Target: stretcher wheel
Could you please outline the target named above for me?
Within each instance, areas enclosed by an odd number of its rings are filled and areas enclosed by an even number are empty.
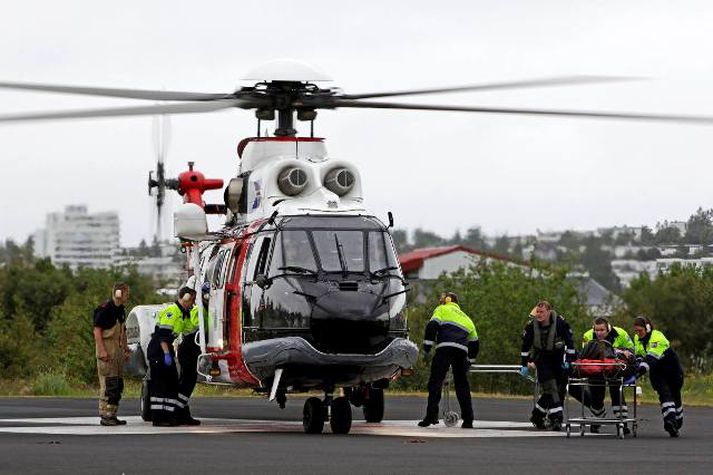
[[[580,436],[583,437],[584,437],[585,431],[585,426],[584,424],[580,424]]]
[[[617,424],[616,427],[616,435],[618,439],[624,439],[623,425],[621,424]]]
[[[633,422],[632,425],[632,433],[634,438],[637,438],[638,424],[637,422]]]
[[[565,427],[566,431],[566,437],[569,438],[570,438],[571,434],[571,424],[567,423]]]
[[[457,412],[453,411],[448,411],[444,416],[444,421],[446,426],[449,427],[453,427],[458,423],[459,419],[459,415]]]

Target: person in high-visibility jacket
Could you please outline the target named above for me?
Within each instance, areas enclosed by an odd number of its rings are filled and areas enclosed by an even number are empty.
[[[470,317],[462,311],[458,303],[458,296],[452,292],[446,292],[441,295],[439,303],[426,327],[423,345],[424,352],[427,358],[431,350],[435,345],[435,354],[431,363],[431,371],[428,383],[428,403],[425,418],[417,424],[421,427],[427,427],[439,422],[438,412],[441,395],[442,386],[449,368],[451,366],[456,395],[460,406],[462,418],[462,428],[473,428],[474,415],[468,379],[468,368],[475,360],[479,351],[479,341],[477,332],[474,324]]]
[[[594,319],[592,328],[585,332],[582,339],[582,348],[586,349],[593,341],[607,342],[613,354],[621,354],[626,360],[634,354],[634,344],[627,332],[623,328],[612,326],[607,317],[598,317]],[[603,418],[607,415],[604,403],[606,385],[606,380],[602,378],[589,378],[590,384],[587,391],[583,394],[581,386],[570,386],[571,395],[586,405],[594,417]],[[609,392],[612,403],[612,411],[615,418],[628,418],[628,407],[619,386],[609,385]],[[590,428],[593,433],[599,432],[600,425],[591,424]],[[630,430],[625,423],[623,430],[624,434],[629,434]]]
[[[177,398],[178,390],[178,377],[173,343],[177,335],[181,333],[186,321],[190,320],[190,310],[194,304],[196,291],[189,287],[184,287],[179,290],[177,301],[160,311],[157,316],[156,325],[147,349],[151,378],[149,386],[150,390],[150,403],[153,425],[158,426],[174,426],[179,425],[176,415],[176,410],[179,406]]]
[[[574,347],[572,331],[568,323],[556,312],[548,301],[541,300],[531,312],[529,316],[534,317],[526,326],[522,336],[521,359],[521,373],[524,377],[528,372],[528,368],[536,368],[538,382],[541,388],[541,395],[537,401],[531,415],[530,420],[537,428],[542,429],[546,428],[545,419],[549,420],[552,430],[561,430],[563,418],[563,409],[562,402],[564,397],[567,380],[567,376],[571,363],[576,357],[576,351]]]
[[[653,389],[658,393],[664,424],[664,428],[671,437],[678,437],[683,421],[683,408],[681,395],[684,379],[684,373],[678,355],[671,347],[669,341],[661,331],[654,329],[653,325],[649,319],[639,315],[633,322],[635,352],[639,362],[638,375],[642,376],[648,372]]]
[[[195,304],[190,311],[190,318],[184,322],[182,333],[182,339],[178,347],[178,361],[180,365],[180,372],[178,382],[176,420],[182,425],[200,425],[200,420],[192,417],[189,405],[189,401],[197,381],[197,362],[202,350],[197,342],[198,333],[200,329],[198,311],[199,307]],[[201,288],[204,323],[204,330],[207,330],[207,322],[210,286],[210,282],[205,282]]]

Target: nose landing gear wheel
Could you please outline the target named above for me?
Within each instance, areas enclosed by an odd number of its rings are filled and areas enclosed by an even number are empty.
[[[346,434],[350,431],[352,423],[352,418],[351,405],[348,399],[344,397],[338,397],[332,403],[331,408],[330,425],[331,429],[334,434]]]
[[[322,401],[316,397],[310,397],[305,402],[303,410],[303,424],[304,432],[310,434],[318,434],[323,432],[324,424],[325,410]]]

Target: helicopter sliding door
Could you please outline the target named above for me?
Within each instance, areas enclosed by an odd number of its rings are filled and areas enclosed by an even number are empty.
[[[231,242],[226,244],[221,245],[210,261],[206,272],[205,281],[210,282],[210,298],[208,311],[209,313],[207,335],[207,346],[215,350],[222,350],[224,343],[224,335],[223,331],[225,323],[226,307],[226,285],[231,270],[232,254],[235,243]]]
[[[271,246],[274,236],[273,232],[262,232],[255,236],[249,246],[243,276],[242,309],[242,321],[244,341],[251,341],[255,339],[255,333],[260,327],[260,310],[263,305],[263,297],[264,291],[256,282],[259,276],[264,276],[266,271]]]

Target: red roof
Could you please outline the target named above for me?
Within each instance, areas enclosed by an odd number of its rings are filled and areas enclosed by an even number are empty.
[[[491,254],[476,250],[460,245],[453,245],[437,247],[416,249],[402,254],[398,257],[404,274],[416,271],[422,267],[424,260],[451,253],[460,251],[489,258],[508,261],[511,260],[502,256]]]

